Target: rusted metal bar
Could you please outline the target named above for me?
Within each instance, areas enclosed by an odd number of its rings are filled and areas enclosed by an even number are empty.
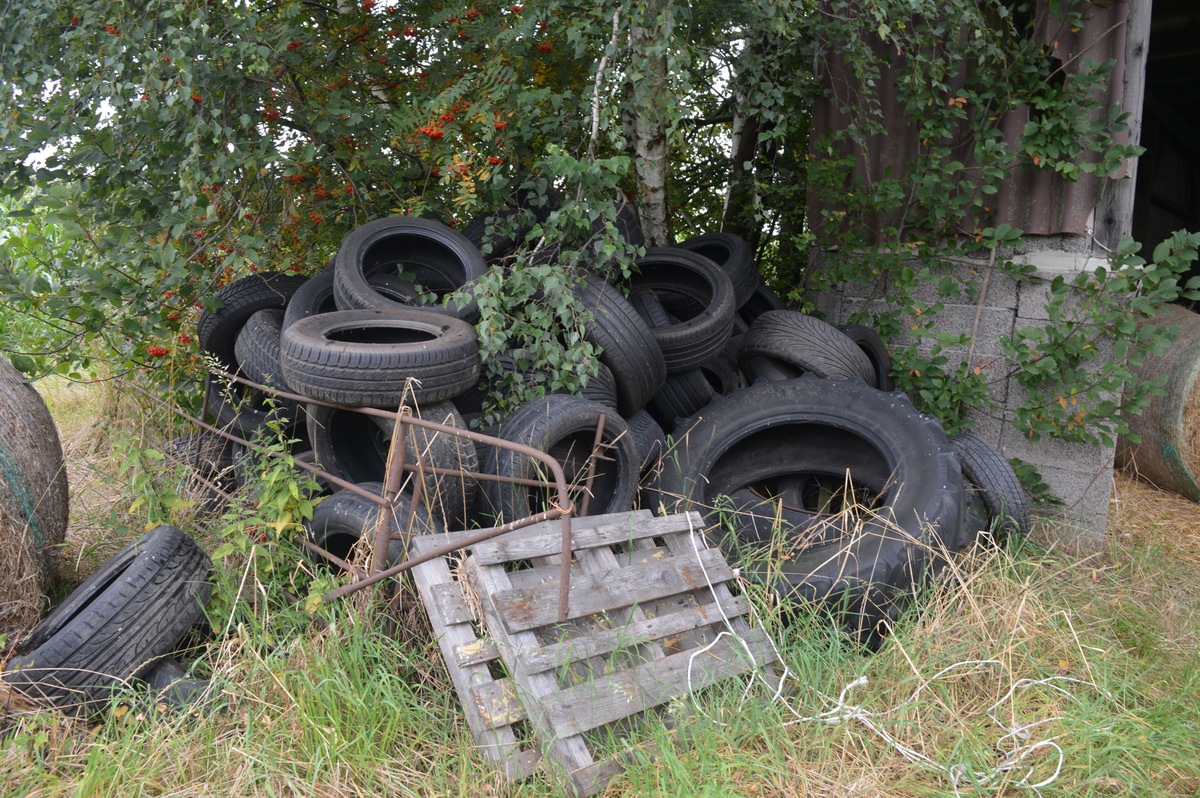
[[[376,526],[371,573],[383,570],[387,565],[387,551],[392,538],[391,529],[396,497],[399,493],[406,460],[407,444],[407,427],[404,421],[407,408],[400,406],[394,415],[394,423],[385,470],[383,490],[383,502]]]
[[[565,536],[568,542],[570,537],[569,508],[567,513],[563,513],[557,508],[549,510],[502,525],[481,530],[468,536],[456,537],[452,542],[428,551],[421,555],[408,558],[403,562],[371,575],[360,581],[344,585],[323,595],[323,602],[328,603],[406,571],[419,564],[474,545],[524,527],[560,518],[567,522]],[[560,599],[559,620],[565,620]]]
[[[572,549],[570,518],[574,511],[561,464],[548,454],[532,447],[472,431],[413,417],[409,414],[366,407],[349,407],[321,401],[261,384],[227,372],[212,370],[206,375],[202,410],[207,410],[208,388],[215,375],[271,395],[303,403],[351,411],[391,420],[400,428],[409,424],[496,447],[508,449],[541,462],[551,473],[553,481],[500,477],[489,474],[430,468],[430,473],[461,474],[488,481],[508,481],[516,484],[554,488],[558,498],[553,504],[553,509],[473,534],[453,546],[428,553],[417,561],[408,560],[396,566],[382,570],[372,567],[368,576],[331,591],[323,600],[327,602],[367,587],[428,560],[531,524],[560,518],[562,522],[562,562],[560,573],[559,618],[565,621],[568,616],[569,570]],[[295,466],[379,505],[388,511],[380,513],[380,521],[389,525],[382,534],[376,529],[376,552],[382,551],[385,559],[387,543],[394,539],[404,539],[391,533],[391,503],[386,496],[378,496],[349,481],[304,462],[293,461]],[[120,379],[120,383],[130,387],[200,428],[269,456],[279,456],[277,452],[210,424],[157,397],[128,380]],[[397,490],[404,470],[419,470],[424,466],[409,467],[401,454],[398,467],[394,470]],[[337,557],[305,540],[306,548],[314,548],[331,562]],[[402,429],[394,431],[392,449],[405,433]],[[410,511],[406,533],[411,534],[414,506]],[[389,471],[385,476],[385,494],[393,473]],[[396,458],[389,451],[389,464]],[[352,569],[351,574],[361,573],[360,569]]]
[[[583,493],[581,500],[580,515],[585,517],[588,512],[599,452],[603,442],[603,433],[607,417],[602,413],[599,417],[593,444],[589,457]]]

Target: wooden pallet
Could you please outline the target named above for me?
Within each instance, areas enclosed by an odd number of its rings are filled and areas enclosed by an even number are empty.
[[[621,755],[598,755],[598,746],[612,747],[614,737],[630,741],[646,714],[687,693],[775,662],[776,654],[766,634],[746,624],[746,600],[732,594],[727,583],[735,577],[720,551],[705,546],[698,514],[655,517],[645,510],[627,513],[572,519],[573,558],[568,623],[557,623],[561,528],[558,521],[529,527],[477,546],[453,571],[446,557],[412,569],[477,746],[512,780],[521,779],[541,766],[554,773],[571,794],[586,796],[600,791],[624,768]],[[414,538],[413,555],[447,542],[447,535]]]

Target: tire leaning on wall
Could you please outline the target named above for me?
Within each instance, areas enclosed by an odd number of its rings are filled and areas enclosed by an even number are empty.
[[[1115,457],[1117,465],[1158,488],[1176,493],[1200,503],[1200,454],[1194,440],[1200,429],[1200,315],[1178,305],[1169,304],[1162,307],[1157,315],[1144,323],[1160,326],[1175,326],[1179,328],[1177,338],[1166,353],[1160,356],[1149,356],[1136,372],[1143,381],[1164,380],[1164,394],[1151,396],[1149,402],[1140,414],[1123,416],[1131,433],[1141,439],[1138,443],[1125,436],[1118,436]]]
[[[45,602],[44,593],[54,575],[57,550],[64,540],[68,522],[68,485],[60,439],[46,404],[39,394],[6,359],[0,358],[0,633],[15,633],[29,629],[38,621]]]

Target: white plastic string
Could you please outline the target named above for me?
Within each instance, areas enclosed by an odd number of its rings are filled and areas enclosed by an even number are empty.
[[[771,690],[771,701],[784,707],[793,717],[782,723],[782,728],[804,723],[838,724],[856,720],[911,762],[944,774],[957,797],[962,786],[988,787],[1002,781],[1005,787],[1024,787],[1036,793],[1059,779],[1065,760],[1065,753],[1057,741],[1058,735],[1030,742],[1034,728],[1063,720],[1064,716],[1045,718],[1024,724],[1008,725],[997,716],[998,710],[1020,692],[1036,686],[1048,687],[1073,700],[1079,701],[1063,684],[1092,688],[1111,699],[1112,695],[1090,681],[1064,676],[1053,676],[1040,679],[1022,678],[1013,682],[1001,698],[988,707],[985,713],[1003,734],[995,743],[996,750],[1004,758],[994,766],[978,771],[961,764],[943,764],[899,741],[877,722],[916,702],[925,689],[950,673],[967,668],[995,668],[1007,674],[1008,667],[998,659],[965,660],[949,665],[921,683],[909,696],[889,709],[873,711],[847,701],[851,690],[869,683],[864,674],[845,685],[836,700],[809,689],[832,707],[816,714],[804,714],[782,694],[788,679],[798,680],[784,660],[774,639],[767,635],[778,665],[783,669],[776,684],[772,685],[745,640],[736,631],[721,602],[717,600],[713,582],[701,557],[697,533],[688,512],[689,538],[706,583],[713,593],[724,627],[711,642],[690,653],[687,672],[688,691],[699,714],[720,727],[729,725],[706,714],[696,701],[692,678],[692,667],[697,657],[706,654],[724,638],[731,638],[740,644],[745,656],[753,667],[753,678],[747,681],[738,703],[739,710],[743,707],[755,683],[759,683]],[[1039,768],[1037,763],[1025,764],[1036,753],[1049,750],[1054,758],[1054,771],[1037,782],[1031,781]],[[764,627],[753,603],[749,603],[752,619],[758,626]],[[1023,770],[1023,774],[1015,778],[1009,775]]]

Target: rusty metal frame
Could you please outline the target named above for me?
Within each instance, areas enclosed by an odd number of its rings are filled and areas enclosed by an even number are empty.
[[[389,449],[382,497],[370,492],[349,481],[304,462],[294,462],[295,466],[377,504],[381,510],[375,531],[372,561],[366,570],[347,562],[304,538],[300,538],[299,544],[345,570],[354,580],[325,594],[322,601],[327,604],[404,572],[419,564],[524,527],[557,519],[561,521],[562,539],[558,607],[559,621],[567,621],[571,557],[571,517],[574,512],[564,471],[560,463],[548,454],[532,447],[472,431],[412,417],[409,406],[401,404],[395,412],[367,407],[352,407],[321,401],[254,382],[238,375],[214,369],[206,375],[200,417],[195,417],[128,380],[118,380],[200,428],[268,456],[281,457],[279,453],[206,422],[209,394],[214,377],[241,384],[269,395],[302,403],[350,411],[395,421]],[[410,472],[465,476],[484,481],[498,481],[554,489],[558,497],[551,509],[497,526],[481,529],[467,536],[456,536],[454,541],[386,568],[387,545],[393,540],[408,541],[392,529],[393,512],[388,512],[401,490],[405,471]],[[541,462],[548,470],[554,481],[503,477],[490,474],[449,469],[406,462],[408,428],[411,425],[513,451]],[[601,415],[586,477],[586,485],[590,487],[597,460],[603,459],[598,450],[602,440],[604,419]],[[410,533],[416,502],[410,504],[407,526]]]

